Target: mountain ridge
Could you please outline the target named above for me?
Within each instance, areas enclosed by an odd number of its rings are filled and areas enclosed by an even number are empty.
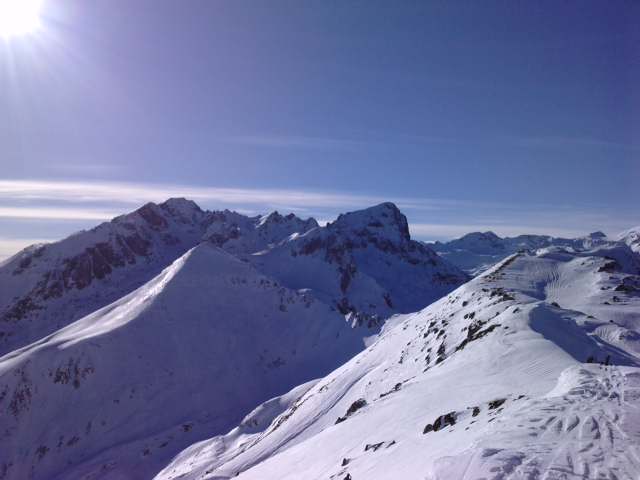
[[[490,478],[520,479],[567,478],[563,474],[585,478],[636,478],[640,471],[635,447],[640,439],[636,400],[640,396],[640,288],[629,291],[616,289],[625,282],[640,287],[640,264],[625,245],[616,245],[577,253],[550,247],[535,253],[521,252],[509,257],[418,313],[397,317],[368,348],[324,378],[295,392],[296,400],[283,396],[282,411],[257,408],[233,431],[193,445],[178,455],[155,480],[299,478],[361,479],[427,478],[431,480]],[[256,432],[242,427],[255,417],[261,427]]]
[[[491,231],[486,232],[471,232],[459,238],[445,242],[437,241],[429,244],[438,254],[447,259],[468,273],[476,275],[484,271],[492,265],[508,256],[521,250],[528,250],[533,251],[541,248],[554,247],[568,248],[578,251],[584,251],[596,246],[610,245],[616,242],[608,239],[602,231],[593,232],[583,237],[571,238],[556,237],[547,235],[525,234],[512,237],[501,237]]]

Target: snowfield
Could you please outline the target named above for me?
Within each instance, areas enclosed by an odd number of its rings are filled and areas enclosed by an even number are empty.
[[[268,427],[261,416],[258,431],[243,429],[253,414],[228,434],[195,444],[178,455],[155,479],[250,479],[479,479],[548,479],[597,478],[636,479],[640,477],[640,362],[639,352],[640,298],[638,259],[623,245],[577,253],[555,248],[541,250],[538,254],[516,254],[417,314],[397,317],[394,326],[385,329],[373,345],[327,376],[280,399],[271,400],[281,406],[292,403],[285,411],[269,410],[274,417]]]

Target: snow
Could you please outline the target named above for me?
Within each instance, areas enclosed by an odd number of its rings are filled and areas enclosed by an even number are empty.
[[[55,258],[54,267],[87,250],[121,231],[137,232],[149,239],[150,253],[122,266],[82,288],[69,288],[59,297],[45,299],[48,309],[34,311],[40,321],[50,321],[56,306],[94,308],[92,312],[0,357],[0,402],[2,422],[0,469],[5,479],[96,478],[151,478],[184,448],[207,437],[231,431],[257,405],[262,405],[222,442],[233,447],[232,453],[303,394],[297,386],[325,375],[371,344],[391,316],[390,325],[399,322],[393,314],[424,306],[461,284],[468,277],[404,234],[407,221],[392,204],[341,217],[334,226],[318,227],[316,221],[275,213],[265,217],[247,217],[231,212],[204,212],[191,202],[180,200],[147,205],[137,211],[53,245],[14,276],[15,262],[4,272],[6,281],[52,271],[50,259]],[[194,244],[147,281],[128,292],[119,283],[132,287],[144,276],[190,244]],[[116,301],[103,306],[105,285],[112,285]],[[167,234],[184,240],[166,243]],[[22,333],[25,323],[17,322],[16,331]]]
[[[29,346],[0,358],[0,391],[4,392],[2,445],[4,453],[0,466],[12,463],[10,478],[24,478],[33,471],[33,478],[84,477],[104,469],[120,476],[124,470],[142,479],[186,445],[212,431],[225,432],[256,405],[299,384],[327,373],[363,348],[360,330],[352,329],[337,312],[305,293],[286,289],[237,258],[211,245],[203,244],[186,253],[152,281],[122,299]],[[40,460],[33,452],[40,446],[48,450]]]
[[[621,241],[628,245],[635,253],[640,253],[640,226],[637,226],[628,230],[624,232],[619,235],[619,241]]]
[[[521,250],[535,251],[542,248],[557,247],[578,251],[588,250],[595,247],[608,245],[612,244],[603,232],[594,232],[586,236],[573,239],[560,238],[543,235],[524,235],[501,238],[493,232],[472,232],[460,238],[447,242],[436,242],[430,245],[438,254],[472,275],[477,275],[504,258]]]
[[[346,214],[320,228],[315,220],[277,213],[250,217],[226,210],[208,213],[186,199],[171,199],[161,204],[151,204],[57,243],[25,249],[0,267],[0,323],[5,352],[0,361],[0,477],[5,480],[227,479],[467,479],[640,478],[640,260],[629,232],[619,241],[608,240],[599,232],[577,240],[531,235],[502,239],[491,232],[471,234],[448,244],[425,245],[410,239],[406,217],[390,202]],[[473,280],[433,250],[477,274]]]
[[[341,215],[336,221],[321,228],[314,228],[303,234],[293,236],[268,251],[244,257],[259,269],[278,279],[290,288],[310,288],[318,297],[336,302],[345,313],[352,312],[364,321],[377,323],[395,313],[408,313],[422,308],[466,281],[468,277],[458,269],[436,255],[430,248],[410,239],[406,218],[393,204],[386,203],[360,211]]]
[[[637,348],[640,323],[640,296],[618,291],[621,301],[612,303],[613,289],[622,277],[638,277],[639,270],[633,262],[619,265],[613,274],[602,270],[616,251],[597,249],[588,252],[544,251],[536,254],[517,253],[417,314],[396,317],[395,327],[385,329],[373,345],[315,384],[269,426],[253,436],[243,448],[228,447],[222,457],[206,446],[220,443],[224,437],[215,437],[183,452],[157,476],[157,480],[215,478],[266,479],[394,479],[399,478],[456,479],[494,478],[499,479],[605,478],[634,479],[640,475],[640,359]],[[611,344],[606,333],[612,325],[631,334],[627,344]],[[438,418],[450,413],[455,423],[433,432]],[[336,424],[358,399],[365,399],[366,405]],[[197,458],[198,470],[190,470],[189,465]]]
[[[91,230],[79,232],[61,241],[41,246],[28,247],[0,266],[0,355],[32,342],[126,295],[150,280],[188,250],[203,241],[211,241],[228,251],[239,252],[253,252],[283,240],[295,232],[304,232],[317,226],[315,219],[302,220],[293,215],[283,216],[271,214],[277,221],[258,226],[259,217],[249,217],[233,212],[205,212],[190,200],[175,198],[158,205],[150,203],[133,212],[104,223]]]

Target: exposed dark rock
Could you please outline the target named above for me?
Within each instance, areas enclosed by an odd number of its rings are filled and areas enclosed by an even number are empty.
[[[335,423],[336,424],[340,423],[344,421],[353,414],[359,410],[367,405],[367,403],[365,399],[364,398],[360,398],[351,404],[352,405],[348,408],[346,413],[344,417],[338,417],[338,418]]]
[[[496,399],[488,403],[488,408],[491,410],[495,409],[501,406],[506,402],[506,398],[502,398],[500,399]]]
[[[371,450],[375,452],[376,451],[385,443],[383,442],[378,442],[380,443],[372,444],[366,444],[364,450],[365,452]]]
[[[379,395],[379,398],[382,398],[387,396],[391,394],[400,390],[402,386],[402,383],[396,383],[393,389],[390,390]]]
[[[608,261],[596,271],[600,272],[613,273],[619,271],[621,268],[620,264],[615,260],[611,259],[607,259],[610,261]]]
[[[455,425],[456,421],[456,412],[450,412],[440,416],[431,424],[426,425],[423,431],[423,435],[432,431],[436,432],[446,427]]]

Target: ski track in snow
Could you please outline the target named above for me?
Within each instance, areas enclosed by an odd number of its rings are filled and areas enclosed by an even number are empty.
[[[563,372],[563,376],[571,376],[574,383],[569,391],[560,396],[551,396],[524,403],[519,409],[500,419],[496,429],[488,439],[477,441],[471,452],[446,461],[447,466],[453,461],[467,464],[460,480],[469,480],[484,477],[496,480],[526,479],[531,480],[589,479],[596,478],[634,479],[640,477],[640,427],[637,423],[640,406],[637,401],[640,396],[640,375],[637,370],[611,366],[600,366],[590,369],[576,367]],[[518,450],[510,449],[514,439],[523,441]],[[439,479],[451,478],[448,473],[434,475]],[[619,413],[622,406],[629,412],[623,417]]]

